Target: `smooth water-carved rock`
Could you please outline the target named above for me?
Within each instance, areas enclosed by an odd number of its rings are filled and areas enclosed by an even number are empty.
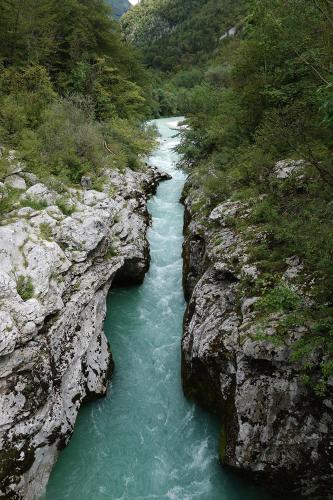
[[[146,208],[147,197],[166,176],[152,168],[147,168],[145,172],[109,172],[110,182],[103,193],[91,190],[86,183],[85,190],[69,190],[66,194],[66,214],[56,204],[62,197],[41,183],[36,183],[22,194],[22,198],[39,202],[46,207],[42,210],[26,207],[15,210],[6,216],[6,224],[0,227],[0,251],[1,259],[0,282],[0,474],[1,495],[7,498],[30,500],[39,495],[45,486],[58,453],[67,443],[71,435],[79,408],[83,402],[105,394],[113,363],[109,346],[103,330],[108,290],[113,282],[140,283],[149,265],[149,247],[146,237],[149,220]]]
[[[189,300],[184,320],[184,333],[182,343],[182,377],[185,394],[220,417],[222,425],[220,445],[220,458],[222,463],[247,476],[268,485],[270,490],[317,499],[333,498],[333,409],[332,382],[328,382],[326,398],[316,396],[314,390],[303,384],[301,367],[290,358],[292,342],[306,333],[299,328],[291,332],[286,343],[275,343],[275,339],[279,318],[273,315],[266,326],[264,339],[259,339],[256,306],[258,298],[253,291],[261,273],[254,264],[249,262],[248,251],[249,241],[245,242],[230,221],[235,217],[246,220],[249,210],[245,203],[229,201],[215,208],[208,217],[192,211],[192,197],[195,201],[196,194],[189,181],[186,189],[187,197],[184,201],[186,212],[184,234],[184,289]],[[297,279],[303,268],[301,261],[296,255],[286,261],[286,269],[282,278],[293,287],[297,287]],[[284,175],[286,163],[277,166]],[[257,240],[266,236],[253,231]],[[252,288],[243,285],[251,280]]]

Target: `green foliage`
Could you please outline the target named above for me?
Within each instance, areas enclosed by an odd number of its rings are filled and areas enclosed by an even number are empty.
[[[132,43],[142,51],[146,65],[152,69],[151,77],[155,84],[155,90],[152,95],[159,104],[152,107],[156,116],[169,116],[179,114],[189,114],[191,110],[190,96],[192,90],[206,80],[217,78],[222,82],[222,74],[229,72],[227,67],[213,69],[208,68],[211,59],[219,45],[221,37],[232,27],[236,26],[242,19],[245,13],[246,0],[221,0],[217,2],[213,0],[184,0],[180,2],[176,0],[145,0],[128,11],[121,19],[121,26],[123,34],[126,40]]]
[[[113,243],[112,241],[105,255],[105,258],[108,260],[110,260],[114,258],[117,254],[118,253],[114,245],[114,241]]]
[[[63,197],[57,199],[56,203],[58,207],[62,212],[65,215],[70,216],[74,213],[76,209],[75,205],[70,203],[65,197]]]
[[[45,201],[37,199],[32,197],[26,196],[20,200],[20,206],[23,207],[30,207],[34,209],[35,210],[42,210],[47,207],[47,203]]]
[[[5,148],[0,148],[0,180],[2,183],[9,174],[10,176],[11,170],[11,164],[7,157],[8,153],[8,150],[3,149]]]
[[[128,11],[121,19],[122,30],[126,38],[142,49],[146,64],[156,69],[167,71],[177,71],[185,67],[190,68],[207,59],[217,46],[220,38],[226,30],[232,27],[244,11],[243,6],[244,1],[222,0],[218,2],[214,0],[184,0],[180,2],[176,0],[145,0]]]
[[[16,279],[16,285],[18,294],[19,294],[24,301],[26,301],[32,298],[34,293],[34,289],[31,277],[30,276],[18,275]]]
[[[51,241],[53,237],[53,233],[52,228],[49,223],[41,223],[39,227],[40,235],[41,238],[48,241]]]
[[[0,188],[0,215],[4,215],[9,212],[10,212],[15,208],[20,206],[20,202],[19,198],[22,193],[22,192],[15,189],[8,187],[4,187],[6,188]]]
[[[141,161],[154,146],[157,134],[156,129],[150,126],[139,125],[126,119],[116,118],[104,125],[104,131],[106,146],[110,156],[111,165],[117,166],[120,170],[128,167],[134,170],[140,169]]]
[[[20,157],[42,182],[50,186],[79,185],[82,175],[90,175],[95,184],[101,184],[105,168],[141,168],[143,162],[139,159],[148,153],[154,144],[154,137],[150,130],[143,129],[142,122],[150,116],[155,104],[149,75],[141,63],[139,54],[121,39],[119,26],[110,15],[110,10],[104,0],[39,0],[23,0],[18,3],[13,0],[4,0],[0,6],[0,144],[8,149],[14,148]],[[1,212],[10,211],[10,201],[16,199],[12,192],[1,198]],[[0,167],[0,177],[5,178],[9,166],[2,157]],[[35,203],[28,200],[31,206]]]
[[[296,309],[300,302],[300,297],[288,287],[286,285],[280,284],[261,297],[261,299],[257,302],[256,306],[262,311],[267,312],[288,312]]]
[[[88,107],[78,106],[74,99],[68,98],[53,103],[44,110],[41,126],[37,129],[36,133],[40,147],[43,161],[48,165],[48,172],[57,176],[67,177],[73,183],[79,183],[82,176],[91,170],[97,171],[107,166],[107,156],[104,151],[103,147],[104,137],[103,139],[102,127],[95,122],[93,116]]]

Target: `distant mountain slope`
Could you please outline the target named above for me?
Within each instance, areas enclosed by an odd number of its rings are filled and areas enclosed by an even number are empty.
[[[131,6],[130,2],[127,0],[107,0],[107,3],[110,4],[113,10],[114,17],[118,19],[119,18],[127,11],[128,11]]]
[[[131,9],[122,19],[122,30],[127,40],[142,48],[147,66],[168,71],[187,66],[192,66],[205,59],[209,58],[218,45],[220,39],[226,31],[234,27],[242,16],[244,11],[244,0],[184,0],[146,0]]]

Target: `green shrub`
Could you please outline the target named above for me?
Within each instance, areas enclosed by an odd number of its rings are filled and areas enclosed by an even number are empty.
[[[48,202],[31,197],[28,196],[21,199],[20,202],[21,207],[30,207],[36,210],[42,210],[48,206],[47,203]]]
[[[2,152],[0,149],[0,180],[3,181],[10,173],[10,167],[11,167],[10,163],[4,156],[5,152]]]
[[[300,299],[298,295],[287,286],[283,284],[279,284],[272,289],[263,296],[261,298],[256,304],[256,308],[262,310],[266,312],[287,312],[295,310],[300,304]]]
[[[48,166],[48,170],[54,175],[66,175],[71,182],[78,184],[82,176],[91,169],[97,171],[106,166],[106,155],[103,148],[104,139],[100,125],[94,121],[92,113],[89,109],[77,106],[75,100],[76,99],[62,99],[50,105],[44,112],[42,118],[42,123],[37,132],[41,146],[44,161]]]
[[[22,191],[11,188],[6,186],[4,189],[0,190],[0,214],[3,215],[10,212],[15,208],[20,206],[20,197],[22,193]]]
[[[117,256],[118,253],[115,246],[115,242],[111,242],[109,247],[105,255],[105,258],[108,260],[110,260],[116,256]]]
[[[76,210],[76,208],[74,204],[69,202],[66,198],[62,197],[62,198],[57,199],[56,203],[58,207],[62,212],[64,215],[71,216]]]
[[[34,289],[31,277],[27,276],[19,275],[16,280],[16,285],[18,294],[19,294],[24,301],[26,301],[32,298],[34,293]]]
[[[53,233],[52,228],[49,223],[41,223],[39,227],[40,235],[41,238],[48,241],[51,241],[53,237]]]

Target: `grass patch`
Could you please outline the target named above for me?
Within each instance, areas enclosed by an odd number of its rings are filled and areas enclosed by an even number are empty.
[[[31,277],[27,277],[22,275],[18,275],[16,285],[18,294],[19,294],[24,301],[26,301],[32,298],[34,293],[34,289]]]
[[[46,201],[40,200],[31,197],[27,197],[23,199],[20,202],[21,207],[30,207],[35,210],[42,210],[46,208],[48,206]]]
[[[39,227],[40,235],[41,238],[45,240],[50,241],[53,239],[53,234],[52,227],[47,223],[41,223]]]
[[[19,200],[19,198],[22,192],[9,187],[6,187],[6,188],[0,191],[0,215],[3,215],[10,212],[16,208],[17,208]]]
[[[71,216],[76,210],[76,209],[75,205],[69,202],[68,200],[63,197],[59,199],[58,199],[56,203],[58,207],[62,212],[64,215]]]

